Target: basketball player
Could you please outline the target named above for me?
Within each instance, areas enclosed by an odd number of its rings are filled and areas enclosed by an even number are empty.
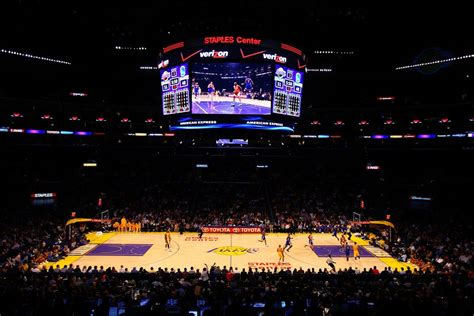
[[[308,244],[304,246],[306,247],[310,247],[312,250],[313,246],[313,236],[311,231],[308,236]]]
[[[121,232],[125,232],[127,227],[127,221],[125,217],[123,216],[121,220],[120,229]]]
[[[193,95],[197,101],[199,94],[200,96],[201,90],[201,89],[198,82],[197,81],[194,83],[193,90]]]
[[[284,249],[286,249],[287,252],[289,252],[289,251],[292,247],[293,246],[291,241],[292,239],[291,235],[289,233],[288,236],[287,236]],[[287,248],[288,246],[288,250]]]
[[[198,230],[198,237],[201,239],[204,232],[203,231],[201,227],[199,227]]]
[[[210,99],[210,108],[213,109],[214,107],[213,99],[215,92],[215,87],[212,81],[208,84],[207,89],[208,87],[208,92]]]
[[[118,222],[114,222],[113,226],[114,230],[118,231],[119,233],[120,229],[120,223]]]
[[[235,104],[235,98],[238,97],[240,105],[242,104],[241,97],[241,89],[242,91],[240,84],[239,86],[237,82],[234,82],[233,89],[233,99],[232,106],[236,105]]]
[[[345,248],[346,261],[349,261],[350,251],[350,247],[348,243],[346,241]]]
[[[266,246],[268,246],[267,244],[266,237],[266,233],[264,228],[262,228],[261,233],[261,240],[260,238],[259,242],[264,242]]]
[[[171,238],[170,231],[168,228],[167,231],[166,231],[164,236],[165,238],[165,248],[169,251],[171,250],[170,247]]]
[[[346,243],[346,239],[344,233],[343,233],[340,238],[341,249],[344,250]]]
[[[357,242],[354,242],[353,246],[354,258],[355,260],[358,259],[360,260],[360,256],[358,247],[360,247],[357,244]]]
[[[244,92],[246,92],[246,94],[247,98],[251,98],[251,93],[253,89],[254,82],[253,81],[250,77],[246,77],[245,81],[245,85]]]
[[[336,271],[335,263],[336,263],[332,258],[331,254],[328,255],[328,260],[327,258],[326,263],[331,267],[331,271],[335,273]]]
[[[278,263],[283,262],[284,262],[284,250],[281,246],[280,244],[277,249],[277,254],[278,252],[279,259]]]

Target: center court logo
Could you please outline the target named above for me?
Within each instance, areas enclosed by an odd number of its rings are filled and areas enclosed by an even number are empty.
[[[235,256],[249,254],[253,254],[258,252],[260,248],[248,248],[237,246],[222,246],[224,247],[220,247],[214,248],[208,251],[208,253],[212,252],[221,255],[231,256]]]
[[[206,52],[201,52],[200,55],[201,58],[210,58],[208,57],[215,58],[224,58],[228,57],[228,51],[219,51],[214,50]]]

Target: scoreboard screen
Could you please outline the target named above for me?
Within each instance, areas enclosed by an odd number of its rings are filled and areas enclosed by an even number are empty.
[[[238,130],[261,130],[281,132],[293,132],[296,125],[304,110],[302,103],[304,76],[308,62],[307,57],[302,50],[287,43],[253,36],[238,34],[222,34],[210,36],[203,36],[185,40],[169,42],[160,52],[157,68],[160,74],[161,80],[162,112],[166,117],[170,131],[215,129]],[[217,145],[222,145],[224,141]]]
[[[271,64],[228,62],[201,62],[191,64],[192,114],[209,114],[214,115],[218,114],[233,115],[271,115],[271,98],[273,69]]]
[[[163,114],[166,115],[181,113],[186,113],[190,111],[189,92],[189,71],[188,64],[185,63],[160,71],[162,94],[162,98]]]
[[[299,117],[301,113],[301,107],[303,84],[303,72],[299,71],[280,65],[276,65],[274,77],[273,104],[272,109],[273,113],[297,117]]]

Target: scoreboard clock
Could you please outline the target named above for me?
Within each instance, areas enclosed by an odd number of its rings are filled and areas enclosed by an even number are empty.
[[[273,103],[273,113],[286,115],[290,116],[299,117],[301,113],[301,105],[303,86],[303,72],[280,65],[276,65],[274,80]]]
[[[161,84],[162,90],[162,98],[163,114],[166,115],[182,113],[186,113],[190,111],[189,92],[189,71],[188,64],[185,63],[166,69],[160,71]]]

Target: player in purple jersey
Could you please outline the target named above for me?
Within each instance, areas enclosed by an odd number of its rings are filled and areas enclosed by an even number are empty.
[[[208,89],[208,93],[210,100],[210,108],[213,109],[214,109],[214,101],[215,87],[212,81],[208,84],[207,89]]]
[[[306,247],[310,247],[312,250],[313,246],[313,236],[311,232],[310,232],[308,236],[308,244],[304,246]]]
[[[266,237],[266,233],[265,228],[262,228],[261,231],[261,240],[260,238],[259,242],[264,242],[266,246],[268,246],[267,244]]]
[[[246,94],[247,98],[251,98],[252,97],[251,95],[253,88],[254,84],[253,80],[249,77],[246,77],[244,84],[245,84],[244,91]]]
[[[200,96],[201,90],[201,89],[198,82],[194,82],[193,88],[192,92],[193,90],[193,95],[197,101],[199,94]]]

